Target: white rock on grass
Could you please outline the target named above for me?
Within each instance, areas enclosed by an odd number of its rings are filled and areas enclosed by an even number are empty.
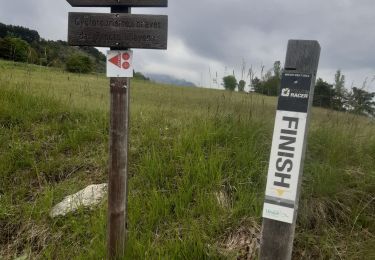
[[[51,217],[64,216],[68,213],[76,211],[79,207],[90,207],[98,205],[102,200],[107,193],[107,183],[103,183],[105,184],[91,185],[80,191],[72,195],[65,197],[64,200],[52,208],[50,215]]]

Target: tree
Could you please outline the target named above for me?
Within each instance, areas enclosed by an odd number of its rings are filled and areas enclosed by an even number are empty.
[[[246,86],[246,82],[244,80],[240,80],[238,84],[238,91],[240,92],[244,92],[245,86]]]
[[[237,81],[235,77],[236,76],[230,75],[229,75],[223,78],[224,85],[224,88],[227,90],[234,91],[236,89],[237,85]]]
[[[322,80],[324,79],[319,78],[316,83],[314,93],[313,105],[316,106],[327,108],[331,108],[332,106],[332,102],[335,92],[333,88],[333,85]]]
[[[282,68],[281,70],[281,65],[280,61],[275,61],[274,64],[273,69],[268,70],[263,76],[263,72],[264,66],[262,66],[262,68],[261,79],[255,78],[252,81],[252,85],[254,89],[255,92],[266,95],[271,96],[278,96],[280,87]]]
[[[25,41],[19,38],[6,37],[0,41],[0,57],[6,59],[16,61],[25,62],[27,61],[30,54],[31,48],[29,44]]]
[[[8,36],[7,38],[1,39],[0,40],[0,58],[7,59],[7,60],[11,60],[12,55],[12,51],[11,49],[12,43],[10,38]]]
[[[79,54],[75,54],[71,56],[70,56],[67,62],[66,63],[66,67],[67,71],[75,73],[91,73],[94,67],[93,61],[87,56]]]
[[[347,98],[348,94],[345,88],[345,77],[341,72],[341,70],[337,70],[335,77],[334,89],[335,93],[333,100],[333,104],[332,105],[333,109],[338,110],[340,111],[345,110],[344,105],[347,101]]]
[[[255,74],[253,70],[252,66],[249,69],[248,74],[247,78],[248,77],[250,82],[249,87],[250,87],[250,91],[254,91],[253,81],[255,77]]]
[[[104,54],[94,47],[85,46],[81,46],[80,49],[93,56],[96,60],[98,62],[103,61],[101,62],[106,62],[106,56]],[[59,42],[62,44],[66,44],[66,42],[58,41]]]
[[[276,77],[277,76],[272,76],[266,81],[262,83],[264,90],[265,92],[266,90],[266,95],[271,96],[278,96],[279,94],[280,82],[280,78]]]
[[[375,98],[375,92],[371,93],[359,88],[353,87],[351,93],[349,94],[348,101],[348,106],[351,112],[362,115],[368,115],[375,116],[375,103],[373,99]]]
[[[27,61],[29,63],[38,64],[39,60],[39,58],[38,54],[35,49],[34,49],[31,47],[29,47]]]
[[[253,88],[256,93],[262,93],[262,87],[261,80],[257,77],[256,77],[252,79],[251,84]]]
[[[274,64],[273,68],[274,76],[280,79],[281,79],[281,70],[282,72],[281,66],[281,62],[279,61],[275,61]]]
[[[271,96],[278,96],[279,92],[280,80],[281,79],[269,73],[266,73],[266,76],[265,76],[263,81],[257,78],[255,78],[252,82],[253,87],[255,92],[266,95]]]
[[[0,24],[0,38],[3,38],[7,36],[7,26],[5,24],[1,23]]]
[[[6,35],[9,36],[16,38],[20,38],[29,43],[31,43],[35,41],[39,41],[40,39],[39,33],[37,31],[33,30],[20,26],[7,25],[6,27],[7,33]]]
[[[344,76],[341,72],[341,70],[337,70],[336,74],[335,75],[335,86],[334,84],[335,89],[338,94],[342,94],[344,92],[345,84],[345,74]]]

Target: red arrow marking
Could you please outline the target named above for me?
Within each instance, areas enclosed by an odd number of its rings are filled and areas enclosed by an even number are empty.
[[[109,62],[113,63],[115,65],[120,68],[121,68],[121,56],[120,54],[113,57],[114,58],[109,59]]]

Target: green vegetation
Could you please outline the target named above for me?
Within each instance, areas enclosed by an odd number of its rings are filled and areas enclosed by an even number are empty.
[[[349,92],[345,87],[345,77],[339,69],[334,76],[335,81],[334,84],[330,84],[319,77],[316,83],[314,95],[313,105],[323,108],[327,108],[339,111],[352,113],[365,116],[375,117],[375,103],[373,100],[375,96],[375,92],[369,92],[365,90],[367,87],[367,78],[360,89],[354,85]],[[270,70],[260,79],[256,77],[251,80],[251,86],[255,92],[261,94],[269,96],[278,96],[280,91],[281,77],[282,71],[280,61],[275,61],[273,70]]]
[[[70,56],[66,63],[66,67],[67,71],[74,73],[88,73],[92,71],[94,65],[91,59],[88,57],[84,55],[79,55],[78,54]]]
[[[244,80],[240,80],[238,84],[238,91],[240,92],[244,92],[245,86],[246,86],[246,82]]]
[[[29,44],[25,41],[19,38],[16,38],[6,37],[3,39],[0,38],[0,58],[17,61],[24,62],[28,61],[29,57],[32,59],[31,54],[33,53],[35,56],[35,51],[33,52]]]
[[[375,102],[374,100],[375,96],[375,92],[371,93],[359,88],[355,87],[353,87],[351,92],[349,93],[348,98],[348,104],[351,109],[351,112],[361,115],[370,115],[375,116]]]
[[[223,79],[224,88],[227,90],[234,91],[236,89],[237,85],[237,81],[234,75],[227,75],[229,76],[225,76]]]
[[[20,38],[24,40],[29,43],[35,42],[40,40],[40,36],[38,32],[34,30],[31,30],[27,28],[20,26],[7,25],[0,23],[0,38],[4,38],[8,36],[16,38]]]
[[[134,78],[138,80],[150,81],[148,80],[151,80],[140,72],[135,72],[134,70]]]
[[[0,58],[8,60],[24,62],[51,67],[67,68],[71,68],[72,59],[76,61],[75,64],[77,64],[77,59],[78,55],[81,63],[85,60],[84,65],[90,63],[90,66],[86,66],[82,69],[77,69],[70,70],[71,72],[84,73],[88,73],[93,71],[98,72],[105,72],[105,55],[93,47],[76,47],[68,46],[67,42],[63,41],[51,41],[42,39],[37,31],[19,26],[7,25],[0,23]]]
[[[314,96],[313,105],[325,108],[333,108],[333,98],[335,95],[334,88],[333,90],[333,85],[326,82],[323,79],[319,78],[316,83],[315,88]]]
[[[256,94],[245,95],[240,93],[202,89],[164,86],[141,80],[132,82],[131,110],[129,208],[129,232],[127,259],[244,259],[256,255],[275,111],[276,99]],[[76,213],[54,219],[48,217],[50,209],[64,197],[94,183],[102,183],[107,181],[108,136],[108,79],[94,75],[69,74],[59,69],[10,62],[0,61],[0,258],[8,259],[25,254],[37,259],[106,259],[106,202],[92,211],[83,209]],[[315,107],[312,116],[294,250],[294,259],[375,259],[375,254],[375,128],[374,121],[365,117]]]
[[[261,79],[260,79],[256,77],[252,80],[251,84],[255,92],[261,94],[269,96],[278,96],[280,91],[281,74],[282,72],[281,66],[281,62],[279,61],[275,61],[274,63],[273,70],[269,70],[264,76],[262,75]]]

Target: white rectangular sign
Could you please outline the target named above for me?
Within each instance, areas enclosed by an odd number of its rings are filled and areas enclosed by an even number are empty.
[[[129,50],[125,51],[113,50],[111,50],[107,52],[107,77],[126,77],[130,78],[133,77],[133,51]]]
[[[268,173],[266,191],[266,195],[263,213],[263,217],[281,221],[283,222],[292,223],[294,218],[294,208],[297,195],[297,190],[302,158],[303,145],[305,136],[307,117],[307,113],[284,111],[277,111],[276,116]]]
[[[294,210],[295,209],[286,207],[273,204],[265,203],[264,202],[263,213],[263,217],[266,218],[275,220],[291,224],[293,223],[294,215]]]

